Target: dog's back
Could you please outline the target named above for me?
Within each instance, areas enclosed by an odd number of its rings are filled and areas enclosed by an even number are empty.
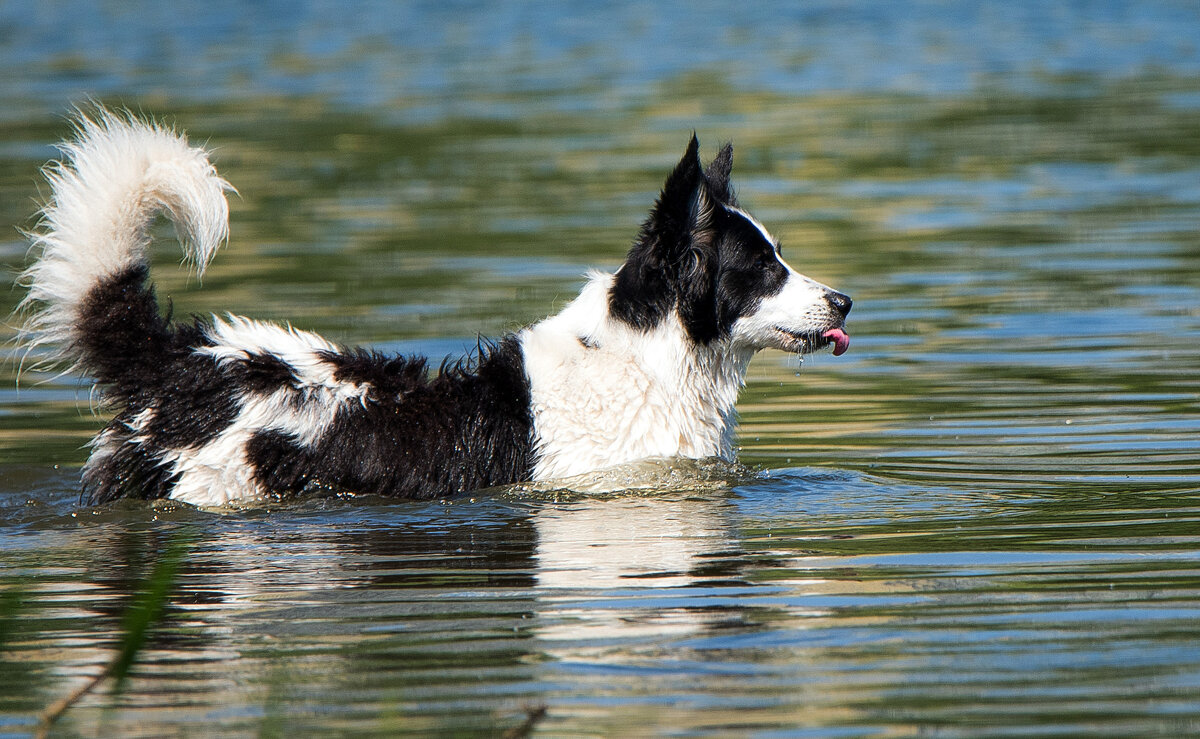
[[[765,347],[804,354],[832,345],[836,355],[846,351],[849,298],[792,270],[766,228],[738,206],[729,180],[733,149],[727,144],[705,171],[694,134],[616,274],[593,273],[580,295],[558,314],[494,343],[482,343],[476,357],[429,375],[423,360],[344,350],[314,334],[233,316],[172,324],[161,315],[149,277],[147,232],[156,213],[163,210],[176,224],[186,256],[201,270],[227,235],[226,185],[202,151],[169,130],[102,111],[93,118],[79,117],[77,141],[64,146],[65,160],[46,169],[53,191],[33,240],[41,255],[23,276],[31,291],[21,306],[30,313],[22,336],[28,348],[49,347],[48,362],[67,358],[93,377],[117,416],[97,438],[84,471],[85,490],[93,503],[120,497],[171,498],[199,505],[218,505],[270,495],[293,495],[314,486],[356,493],[428,498],[520,481],[570,477],[649,458],[734,458],[735,405],[751,356]]]
[[[49,348],[48,360],[66,359],[94,378],[116,417],[96,439],[83,475],[86,494],[92,503],[122,497],[173,498],[201,505],[220,505],[245,498],[297,493],[314,484],[354,492],[409,497],[429,497],[527,479],[530,473],[531,424],[528,388],[515,339],[482,346],[475,361],[448,367],[431,380],[422,358],[390,358],[363,351],[346,352],[315,334],[234,317],[171,323],[162,316],[149,278],[147,230],[160,209],[175,222],[187,257],[201,270],[227,235],[227,183],[217,175],[203,150],[189,147],[183,137],[154,125],[101,111],[95,118],[78,117],[78,139],[64,146],[64,161],[46,167],[52,191],[33,241],[41,256],[23,276],[30,292],[21,307],[29,312],[22,335],[27,348]]]

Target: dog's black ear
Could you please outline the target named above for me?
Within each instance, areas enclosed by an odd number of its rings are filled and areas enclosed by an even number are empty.
[[[649,219],[644,226],[644,230],[648,229],[660,248],[665,247],[667,251],[683,246],[694,227],[701,210],[701,201],[705,196],[705,181],[699,156],[699,142],[694,132],[685,153],[666,181]]]
[[[707,344],[718,336],[716,289],[718,260],[713,227],[714,207],[721,198],[714,190],[709,174],[701,171],[698,141],[694,133],[686,154],[676,171],[686,168],[689,177],[693,178],[687,201],[688,212],[686,234],[679,240],[672,277],[676,306],[681,320],[690,337],[698,343]],[[720,173],[722,159],[732,165],[732,147],[725,147],[708,170]],[[728,167],[720,178],[728,191]]]
[[[685,325],[697,340],[706,342],[716,334],[699,325],[714,322],[715,306],[716,249],[712,229],[715,201],[699,158],[699,142],[694,133],[685,153],[668,178],[658,199],[615,279],[609,298],[610,309],[615,316],[639,328],[651,328],[677,307]]]
[[[721,149],[717,156],[705,171],[705,177],[714,196],[722,203],[733,204],[735,200],[730,181],[733,159],[733,148],[732,143],[726,143]]]
[[[627,264],[634,263],[650,269],[661,270],[666,266],[679,264],[691,245],[695,231],[707,229],[712,213],[712,197],[708,189],[698,154],[699,144],[694,133],[685,154],[668,177],[660,195],[639,233],[627,259]]]

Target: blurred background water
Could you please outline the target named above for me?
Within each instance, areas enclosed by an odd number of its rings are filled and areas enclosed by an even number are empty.
[[[319,499],[224,514],[168,505],[78,506],[78,469],[103,418],[84,378],[24,372],[19,390],[11,320],[0,329],[8,361],[0,372],[0,736],[32,733],[38,712],[100,671],[117,646],[123,614],[157,554],[182,532],[192,544],[166,612],[124,686],[93,691],[55,725],[63,736],[498,734],[519,728],[531,707],[547,708],[531,731],[546,736],[1198,735],[1200,719],[1200,6],[1191,2],[432,3],[0,2],[0,224],[0,262],[9,285],[26,260],[21,229],[34,226],[40,167],[69,129],[64,114],[89,98],[163,117],[214,149],[217,167],[235,186],[231,241],[199,284],[179,268],[165,228],[154,277],[179,314],[233,311],[317,330],[340,342],[446,357],[554,311],[576,292],[588,267],[614,268],[693,129],[709,155],[732,139],[739,196],[780,238],[793,266],[854,296],[851,352],[841,358],[760,355],[742,399],[741,470],[709,465],[663,466],[636,490],[610,495],[516,489],[433,503]],[[22,296],[16,287],[0,293],[6,314]]]

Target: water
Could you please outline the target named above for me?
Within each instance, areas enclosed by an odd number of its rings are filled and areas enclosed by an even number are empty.
[[[87,439],[102,425],[79,378],[0,370],[0,735],[29,735],[40,711],[96,675],[115,653],[123,616],[157,555],[184,536],[190,551],[165,613],[124,684],[103,683],[66,712],[54,728],[61,736],[503,734],[544,706],[531,731],[544,736],[1200,735],[1200,47],[1195,3],[1016,4],[993,7],[959,3],[528,5],[215,3],[184,13],[158,3],[0,5],[0,100],[0,222],[31,227],[37,169],[66,130],[62,112],[88,95],[164,115],[215,147],[219,170],[236,185],[231,242],[199,284],[174,266],[173,246],[160,249],[155,279],[178,313],[229,310],[318,330],[339,341],[444,356],[553,312],[575,293],[588,266],[614,267],[693,128],[709,154],[732,138],[741,199],[780,236],[792,264],[854,296],[851,352],[841,358],[760,355],[742,399],[741,467],[657,465],[625,493],[509,489],[428,504],[328,497],[224,514],[141,502],[80,509],[77,477]],[[12,229],[0,241],[7,280],[24,262],[24,242]]]

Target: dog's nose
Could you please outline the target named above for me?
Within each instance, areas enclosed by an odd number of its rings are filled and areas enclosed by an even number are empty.
[[[844,317],[850,312],[853,302],[849,296],[837,292],[831,291],[826,295],[826,299],[835,310],[836,310]]]

